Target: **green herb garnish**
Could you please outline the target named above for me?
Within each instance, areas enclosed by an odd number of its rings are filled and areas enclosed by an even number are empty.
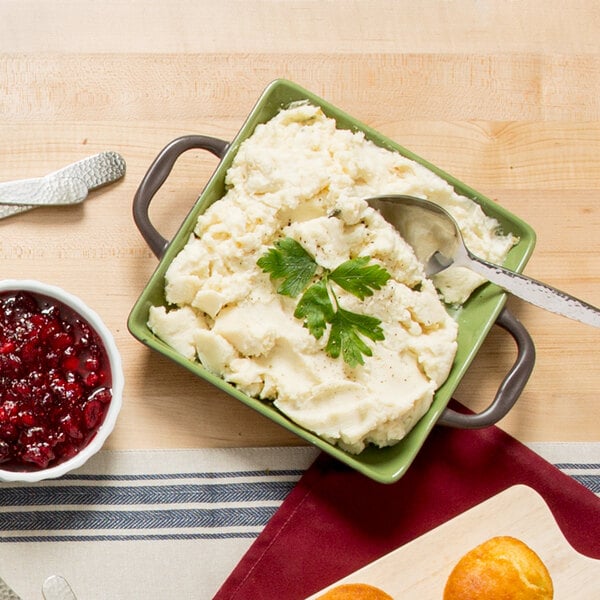
[[[362,300],[373,295],[373,291],[381,289],[391,277],[384,268],[376,264],[369,264],[370,257],[358,257],[344,262],[333,270],[323,267],[294,239],[287,237],[275,243],[256,263],[273,280],[282,280],[276,292],[294,298],[301,294],[294,313],[295,318],[303,320],[305,326],[316,339],[320,339],[330,324],[329,337],[324,351],[335,359],[341,355],[344,361],[352,367],[365,364],[363,356],[372,356],[372,351],[363,338],[379,341],[384,339],[381,321],[374,317],[349,311],[341,307],[333,283]]]

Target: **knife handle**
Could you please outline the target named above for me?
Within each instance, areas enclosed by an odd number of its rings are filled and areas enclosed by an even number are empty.
[[[557,289],[549,285],[519,273],[514,272],[499,265],[492,264],[477,257],[467,250],[467,254],[464,266],[471,269],[512,294],[536,306],[560,315],[594,327],[600,327],[600,309],[563,291]]]
[[[85,199],[88,194],[88,188],[82,179],[74,177],[58,177],[56,173],[45,177],[0,183],[0,205],[21,206],[33,207],[37,206],[64,205],[75,204]]]
[[[126,165],[122,156],[115,152],[107,151],[83,159],[42,177],[5,182],[0,182],[0,219],[8,217],[34,208],[38,206],[49,206],[72,205],[83,201],[90,191],[111,183],[121,178],[125,173]]]

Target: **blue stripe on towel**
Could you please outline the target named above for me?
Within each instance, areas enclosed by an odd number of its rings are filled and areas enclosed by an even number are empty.
[[[600,473],[594,475],[584,475],[572,474],[571,476],[573,478],[596,494],[600,494]]]
[[[209,509],[190,508],[186,509],[154,510],[97,510],[91,511],[69,510],[47,511],[24,511],[0,513],[0,531],[35,531],[76,530],[80,531],[105,529],[114,530],[171,529],[246,527],[264,526],[273,513],[273,507],[237,507],[228,509],[219,508]]]
[[[100,535],[39,535],[7,536],[0,539],[0,543],[45,542],[79,542],[83,541],[87,542],[126,541],[154,541],[209,540],[240,539],[253,539],[257,537],[259,531],[248,531],[231,533],[225,532],[211,533],[209,532],[165,534],[122,534]]]
[[[304,472],[297,469],[280,469],[276,470],[261,470],[245,471],[201,472],[167,473],[125,474],[121,475],[113,474],[65,474],[60,480],[101,481],[133,481],[156,480],[185,479],[209,479],[236,478],[243,477],[245,478],[256,477],[264,478],[282,476],[282,477],[291,476],[297,478]]]
[[[600,495],[600,463],[557,463],[555,466],[589,489],[593,492]]]
[[[70,474],[60,479],[34,484],[4,484],[0,489],[0,543],[99,541],[145,541],[255,538],[277,510],[304,471],[299,469],[266,471],[194,472],[181,473],[108,475],[100,474]],[[560,469],[600,496],[600,463],[569,463],[555,465]]]
[[[0,506],[98,505],[178,504],[189,503],[282,501],[295,485],[295,481],[255,481],[251,482],[222,483],[206,485],[196,483],[155,486],[148,485],[134,486],[89,486],[67,485],[37,488],[34,494],[31,488],[16,487],[2,490],[0,494]]]
[[[561,470],[572,470],[570,469],[579,470],[596,470],[600,472],[600,463],[558,463],[554,465]]]
[[[115,475],[91,475],[71,474],[59,479],[35,484],[9,484],[0,489],[0,543],[22,542],[131,540],[244,539],[255,538],[272,516],[303,473],[300,469],[289,470]]]

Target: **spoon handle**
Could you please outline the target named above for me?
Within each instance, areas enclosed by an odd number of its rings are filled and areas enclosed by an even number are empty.
[[[595,327],[600,327],[600,309],[555,288],[531,278],[514,272],[497,265],[489,263],[468,252],[468,258],[464,257],[464,266],[466,266],[519,298],[552,312]],[[457,260],[455,264],[460,264]]]

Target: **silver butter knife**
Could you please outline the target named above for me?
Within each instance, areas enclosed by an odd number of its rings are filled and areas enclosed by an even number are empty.
[[[111,183],[119,179],[125,174],[126,166],[124,159],[118,153],[109,151],[90,156],[43,177],[0,183],[0,219],[29,210],[37,206],[64,205],[75,204],[84,200],[90,191]]]

